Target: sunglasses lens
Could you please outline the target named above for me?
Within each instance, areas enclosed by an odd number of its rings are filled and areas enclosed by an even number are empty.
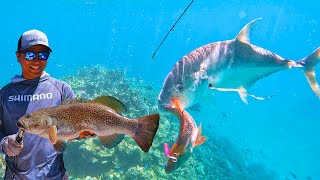
[[[25,55],[25,59],[31,61],[35,59],[38,53],[38,55],[39,60],[47,60],[50,54],[50,52],[38,52],[28,51],[24,53]]]
[[[48,52],[39,52],[38,56],[39,54],[39,59],[42,60],[47,60],[49,56],[50,53]]]
[[[36,57],[36,53],[35,52],[27,51],[29,52],[25,52],[25,59],[28,60],[34,60]]]

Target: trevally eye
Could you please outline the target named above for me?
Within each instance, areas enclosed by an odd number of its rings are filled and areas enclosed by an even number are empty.
[[[178,91],[183,91],[183,85],[181,84],[177,84],[175,88],[177,92]]]
[[[31,116],[31,114],[26,114],[26,118],[30,118]]]

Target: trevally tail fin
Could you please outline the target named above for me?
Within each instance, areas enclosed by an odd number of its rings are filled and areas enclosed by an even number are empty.
[[[316,66],[320,61],[320,47],[319,47],[308,56],[297,62],[303,66],[303,68],[302,69],[309,84],[311,88],[318,97],[320,98],[320,88],[318,83],[316,79],[315,71],[314,70]]]

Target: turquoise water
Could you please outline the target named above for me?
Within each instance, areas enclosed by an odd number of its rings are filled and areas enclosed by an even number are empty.
[[[53,50],[46,71],[55,77],[62,78],[66,75],[75,73],[77,69],[85,66],[99,64],[111,69],[118,67],[128,70],[128,75],[141,78],[158,92],[167,74],[175,63],[184,55],[198,47],[211,42],[233,39],[245,24],[258,17],[263,17],[262,21],[252,31],[251,42],[256,45],[267,49],[289,59],[298,60],[308,55],[320,45],[320,34],[319,1],[298,2],[294,1],[246,1],[242,2],[234,1],[195,1],[168,37],[156,55],[154,62],[151,58],[154,51],[168,31],[190,1],[96,1],[92,0],[82,1],[44,1],[16,2],[7,0],[2,2],[0,9],[2,41],[0,46],[2,57],[2,69],[0,73],[0,87],[9,82],[12,76],[21,72],[14,53],[16,49],[19,36],[25,31],[31,29],[40,29],[48,35],[50,44]],[[218,134],[228,139],[235,148],[241,149],[241,153],[248,153],[258,162],[277,174],[280,179],[291,178],[295,175],[299,179],[307,178],[320,179],[320,157],[319,132],[320,101],[313,93],[300,70],[289,70],[279,72],[259,81],[248,90],[257,95],[276,95],[269,100],[265,101],[258,101],[248,98],[250,104],[244,105],[236,94],[216,93],[214,107],[201,107],[200,111],[191,112],[198,124],[202,122],[204,131],[203,135],[208,137],[208,143],[214,143],[212,136]],[[319,66],[315,72],[320,74]],[[197,160],[192,164],[197,167]],[[213,172],[207,171],[208,177]],[[188,169],[184,167],[180,173]]]

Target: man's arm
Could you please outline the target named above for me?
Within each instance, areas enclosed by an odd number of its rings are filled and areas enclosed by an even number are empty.
[[[11,134],[13,135],[6,136],[4,129],[4,118],[3,105],[2,94],[0,94],[0,151],[8,156],[12,157],[17,155],[22,151],[23,145],[22,143],[16,141],[16,134]]]
[[[66,82],[63,87],[63,100],[70,99],[75,99],[76,97],[76,96],[70,85],[69,86]]]
[[[3,119],[3,112],[2,97],[0,93],[0,143],[5,136],[4,128]]]
[[[2,120],[2,116],[0,112],[0,117],[1,115],[0,120],[0,143],[1,141],[5,136],[3,124]]]
[[[2,143],[3,145],[3,139],[5,136],[4,128],[3,119],[3,106],[2,101],[3,103],[2,99],[2,95],[0,94],[0,152],[3,152]],[[1,93],[1,89],[0,88],[0,93]]]

